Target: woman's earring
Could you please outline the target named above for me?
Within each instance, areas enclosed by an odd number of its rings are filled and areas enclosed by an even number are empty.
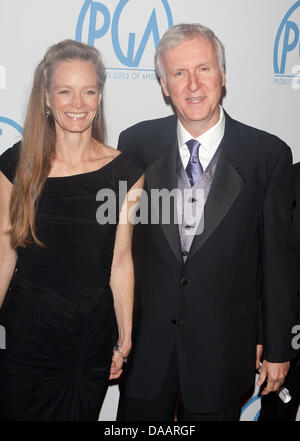
[[[94,117],[94,120],[97,120],[99,117],[99,110],[97,110]]]
[[[51,115],[51,110],[49,107],[46,112],[46,117],[48,120]]]

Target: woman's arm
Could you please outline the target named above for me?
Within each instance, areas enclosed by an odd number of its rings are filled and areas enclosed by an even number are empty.
[[[111,274],[110,285],[112,290],[114,301],[114,306],[118,329],[118,344],[120,352],[114,351],[113,356],[110,379],[116,379],[122,374],[123,356],[126,358],[130,351],[131,347],[132,317],[133,311],[134,287],[134,272],[132,254],[132,239],[133,225],[130,221],[133,211],[136,211],[144,183],[144,176],[142,176],[134,185],[128,193],[124,202],[120,213],[119,224],[117,228]],[[129,199],[135,199],[133,202]]]
[[[11,246],[10,236],[9,232],[10,228],[9,209],[10,200],[12,189],[12,185],[6,177],[0,171],[0,309],[3,302],[15,269],[17,258],[16,251]]]

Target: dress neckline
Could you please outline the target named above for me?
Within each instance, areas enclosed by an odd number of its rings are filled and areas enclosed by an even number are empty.
[[[119,154],[110,161],[103,166],[95,170],[94,170],[87,172],[77,174],[62,176],[57,176],[49,177],[48,176],[47,181],[64,180],[69,178],[73,178],[90,175],[96,174],[98,173],[112,164],[118,158],[123,155],[123,152],[120,152]]]

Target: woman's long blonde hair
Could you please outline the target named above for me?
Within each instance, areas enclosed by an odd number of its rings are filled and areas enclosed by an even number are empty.
[[[23,247],[34,242],[40,246],[44,246],[37,236],[35,222],[36,212],[38,201],[51,169],[51,162],[54,158],[56,138],[54,120],[46,104],[46,92],[49,92],[53,73],[59,63],[74,59],[90,62],[96,69],[98,90],[102,94],[105,78],[105,71],[99,51],[88,45],[72,40],[65,40],[48,48],[44,57],[35,70],[33,85],[28,105],[21,144],[19,160],[14,179],[10,205],[11,241],[13,247]],[[99,108],[99,117],[93,121],[92,130],[92,136],[100,142],[104,142],[105,134],[105,124],[103,112],[103,98]]]

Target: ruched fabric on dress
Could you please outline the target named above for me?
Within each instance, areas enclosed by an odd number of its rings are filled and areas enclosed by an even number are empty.
[[[97,420],[108,380],[113,348],[117,336],[112,294],[109,283],[119,209],[117,205],[117,223],[100,225],[96,219],[96,212],[101,202],[96,200],[96,193],[105,187],[115,191],[118,204],[119,181],[126,181],[129,190],[143,172],[139,165],[122,153],[104,167],[96,171],[67,177],[49,178],[39,201],[36,220],[37,233],[44,247],[34,245],[18,249],[18,259],[16,269],[0,312],[0,324],[6,329],[6,350],[0,350],[0,420]],[[15,150],[10,155],[6,152],[0,163],[0,169],[5,175],[5,165],[16,154]]]

